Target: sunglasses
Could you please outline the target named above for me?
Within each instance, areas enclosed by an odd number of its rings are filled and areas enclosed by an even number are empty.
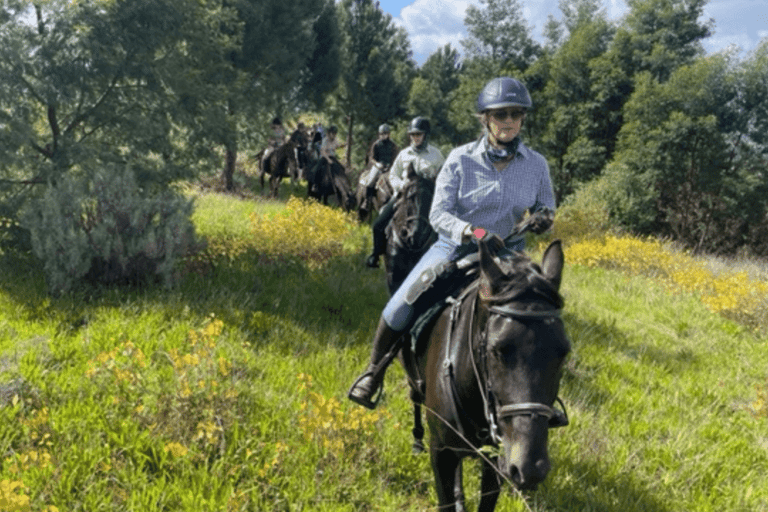
[[[493,110],[488,113],[495,120],[501,122],[506,121],[509,117],[512,121],[516,121],[522,118],[526,114],[525,110]]]

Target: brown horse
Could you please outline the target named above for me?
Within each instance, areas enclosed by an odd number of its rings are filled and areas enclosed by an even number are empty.
[[[482,495],[478,511],[494,511],[502,480],[510,481],[519,489],[533,489],[546,478],[551,466],[548,454],[548,428],[568,424],[566,413],[554,407],[558,394],[562,366],[571,347],[559,315],[563,302],[559,292],[564,258],[560,241],[555,241],[547,248],[540,267],[522,253],[508,251],[503,255],[498,251],[504,246],[499,238],[493,236],[480,241],[479,277],[452,302],[424,332],[417,344],[417,353],[404,348],[401,358],[408,374],[417,415],[414,435],[419,443],[423,432],[418,404],[426,408],[430,435],[430,451],[440,510],[464,511],[462,458],[480,455],[479,447],[490,445],[500,448],[498,457],[483,457]]]
[[[260,153],[258,157],[261,162],[261,166],[259,175],[262,191],[264,187],[264,175],[269,173],[270,193],[271,197],[277,197],[280,183],[284,177],[290,176],[294,182],[298,178],[299,168],[302,156],[306,150],[307,143],[305,135],[299,131],[295,131],[287,142],[283,144],[270,153],[265,159],[263,156],[264,152]]]

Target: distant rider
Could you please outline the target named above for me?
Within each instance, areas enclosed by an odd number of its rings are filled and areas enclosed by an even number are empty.
[[[367,209],[367,205],[368,199],[376,194],[376,186],[379,176],[390,168],[394,161],[399,150],[396,144],[391,140],[390,135],[391,130],[390,126],[386,124],[381,124],[378,129],[379,138],[372,146],[369,153],[374,164],[362,184],[366,187],[366,194],[361,208]]]

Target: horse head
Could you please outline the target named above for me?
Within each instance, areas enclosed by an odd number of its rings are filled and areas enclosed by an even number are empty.
[[[475,339],[486,346],[480,356],[486,377],[485,387],[486,407],[493,438],[502,448],[499,460],[499,470],[520,489],[532,489],[545,479],[551,467],[547,449],[549,427],[567,425],[567,416],[553,407],[557,399],[562,367],[571,347],[559,315],[563,302],[559,290],[564,262],[563,250],[560,241],[553,242],[544,253],[541,266],[534,263],[523,253],[512,253],[500,257],[496,253],[504,244],[494,236],[480,242],[480,273],[476,311],[477,322]]]

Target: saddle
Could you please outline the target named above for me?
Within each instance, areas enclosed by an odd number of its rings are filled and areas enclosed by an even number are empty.
[[[412,299],[417,312],[417,317],[409,333],[411,337],[411,350],[414,357],[419,358],[423,353],[426,347],[422,339],[431,328],[444,309],[454,302],[466,290],[477,280],[479,265],[479,253],[473,253],[450,264],[448,268],[437,274],[428,282],[422,279],[409,291],[409,299]]]

